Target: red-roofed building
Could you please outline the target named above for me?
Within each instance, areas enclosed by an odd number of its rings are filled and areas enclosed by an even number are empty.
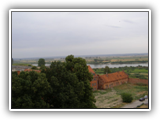
[[[27,72],[34,71],[35,71],[39,73],[42,71],[40,70],[36,70],[30,69],[26,69],[23,71],[29,71]]]
[[[90,81],[90,86],[93,87],[93,90],[97,90],[98,88],[98,76],[89,65],[88,68],[89,72],[93,75],[93,78],[91,82]]]
[[[20,71],[17,71],[18,76],[20,73]]]
[[[92,72],[93,78],[93,79],[90,83],[91,87],[93,87],[93,90],[101,89],[105,89],[112,88],[112,87],[120,85],[124,83],[127,83],[129,79],[129,76],[123,71],[113,73],[101,75],[97,75],[89,65],[88,68],[88,69],[91,74]]]
[[[97,75],[99,76],[98,87],[99,89],[103,89],[112,88],[112,87],[120,85],[124,83],[127,83],[129,79],[128,75],[123,71],[119,71],[121,72],[109,73],[111,74]]]

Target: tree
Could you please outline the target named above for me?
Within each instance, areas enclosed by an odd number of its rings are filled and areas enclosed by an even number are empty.
[[[35,66],[31,66],[33,67],[30,69],[35,69],[33,70],[39,69]]]
[[[107,65],[104,69],[104,74],[109,73],[111,73],[111,71],[109,67]]]
[[[98,60],[99,59],[94,59],[94,62],[97,62]]]
[[[45,95],[50,92],[52,91],[52,89],[49,84],[49,83],[46,78],[46,75],[43,73],[38,73],[34,71],[28,72],[24,72],[24,71],[19,74],[21,75],[18,75],[14,73],[12,75],[12,108],[49,108],[50,105],[44,100]]]
[[[38,66],[42,67],[41,66],[41,65],[45,65],[45,60],[42,58],[40,58],[38,62]]]
[[[81,57],[77,58],[73,58],[75,57],[72,55],[68,55],[70,56],[67,56],[65,60],[66,60],[66,66],[67,70],[71,71],[71,73],[76,74],[77,78],[78,78],[79,82],[83,83],[84,87],[83,89],[83,93],[79,95],[80,106],[83,108],[94,108],[96,107],[94,103],[95,101],[96,103],[96,101],[93,95],[92,89],[90,85],[90,81],[94,78],[93,77],[91,73],[89,73],[87,65],[85,59],[79,58]]]
[[[45,71],[46,67],[45,65],[41,65],[40,70],[43,70],[44,69]]]
[[[57,61],[59,62],[52,62],[50,68],[47,68],[41,72],[45,73],[48,80],[48,81],[53,89],[52,93],[50,93],[44,98],[48,99],[50,106],[56,108],[94,108],[96,107],[94,103],[95,101],[95,99],[93,95],[92,89],[90,86],[90,81],[91,81],[93,77],[91,73],[89,73],[88,68],[84,59],[80,58],[74,58],[74,56],[72,55],[70,55],[65,58],[66,61],[62,63],[63,62]]]

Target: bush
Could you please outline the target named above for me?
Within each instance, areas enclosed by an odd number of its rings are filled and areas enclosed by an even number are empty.
[[[127,102],[128,103],[132,102],[133,99],[132,94],[128,93],[122,93],[121,96],[123,100],[123,102]]]

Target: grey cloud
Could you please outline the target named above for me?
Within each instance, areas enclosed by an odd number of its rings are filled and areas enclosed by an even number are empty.
[[[120,26],[116,26],[110,25],[106,25],[107,27],[116,28],[122,28]]]
[[[127,23],[133,24],[136,23],[130,20],[122,20]]]
[[[36,56],[39,57],[48,56],[52,56],[56,55],[61,56],[73,53],[76,55],[81,55],[85,54],[87,55],[96,53],[97,54],[108,54],[112,53],[113,54],[118,52],[122,52],[126,50],[129,52],[137,51],[136,47],[143,46],[143,43],[148,42],[147,38],[148,34],[147,30],[148,26],[147,19],[148,21],[147,14],[134,12],[130,13],[126,12],[83,12],[42,12],[17,12],[13,13],[12,24],[12,41],[13,57],[32,57]],[[134,48],[128,49],[129,43],[133,41],[134,40],[133,44]],[[123,51],[121,50],[119,46],[116,46],[116,42],[117,43],[123,44]],[[139,49],[139,52],[143,52],[145,50]],[[139,23],[137,24],[125,24],[127,23]],[[140,42],[141,39],[144,42]]]

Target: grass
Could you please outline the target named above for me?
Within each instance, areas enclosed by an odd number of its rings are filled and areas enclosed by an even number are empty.
[[[128,84],[124,84],[119,86],[117,86],[113,88],[117,91],[117,95],[118,93],[119,95],[123,93],[128,93],[132,94],[133,100],[136,100],[140,98],[140,97],[144,97],[144,95],[148,95],[148,86],[135,85],[127,83]]]
[[[123,102],[121,97],[121,93],[128,93],[132,94],[133,100],[134,101],[139,99],[140,98],[146,96],[144,95],[148,95],[148,86],[143,84],[134,85],[129,83],[125,83],[127,84],[124,84],[114,87],[111,89],[101,90],[93,91],[93,93],[96,99],[96,104],[97,108],[120,108],[128,103]]]
[[[148,73],[148,70],[144,69],[135,69],[131,72],[134,73]]]
[[[117,94],[120,94],[124,92],[127,92],[132,94],[133,98],[132,102],[134,102],[134,101],[139,99],[140,98],[146,96],[144,95],[148,95],[148,86],[138,85],[134,85],[127,83],[125,84],[123,84],[119,86],[114,87],[114,88],[117,92]],[[123,102],[115,106],[110,107],[112,108],[120,108],[125,105],[129,103],[127,103]],[[148,106],[144,105],[142,105],[137,108],[148,108]]]
[[[98,94],[96,93],[101,94],[102,94],[102,95],[112,91],[111,89],[107,89],[105,90],[99,90],[93,91],[93,94]]]

